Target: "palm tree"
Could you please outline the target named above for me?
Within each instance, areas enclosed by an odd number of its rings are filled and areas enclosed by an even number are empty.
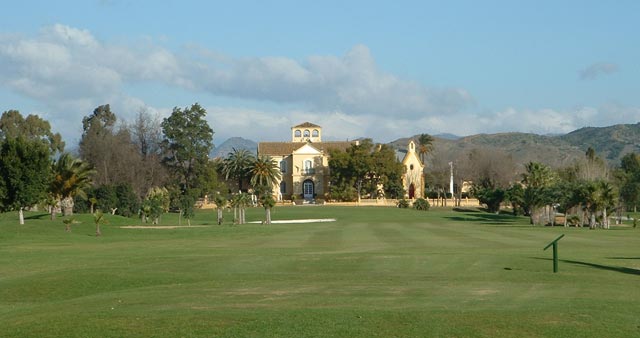
[[[426,154],[432,151],[433,149],[433,143],[434,139],[431,135],[427,134],[422,134],[418,137],[419,149],[418,147],[418,152],[420,156],[420,158],[423,164],[425,163]]]
[[[86,198],[85,190],[91,186],[92,180],[92,175],[96,172],[91,167],[88,162],[73,157],[68,153],[64,153],[52,164],[53,178],[50,187],[50,191],[56,202],[60,202],[63,208],[63,215],[68,216],[73,213],[74,197],[79,196]],[[51,214],[52,220],[55,216],[55,209],[52,208]]]
[[[271,224],[271,208],[275,205],[276,201],[275,200],[271,194],[265,194],[261,197],[260,202],[265,209],[265,219],[264,224]]]
[[[255,188],[265,188],[269,194],[273,187],[281,178],[281,173],[276,162],[268,156],[260,156],[255,160],[250,168],[249,172],[251,176],[250,184]]]
[[[540,208],[549,204],[549,194],[546,193],[548,189],[555,181],[555,173],[546,165],[536,162],[530,162],[525,165],[526,173],[524,173],[522,183],[526,186],[525,191],[524,198],[527,210],[530,217],[531,224],[538,224],[540,220]]]
[[[616,194],[613,187],[609,182],[602,180],[597,184],[599,194],[598,195],[598,205],[602,211],[602,227],[609,230],[609,222],[607,213],[608,209],[613,207],[616,202]]]
[[[245,224],[245,210],[246,206],[250,203],[250,196],[246,193],[240,193],[233,196],[231,200],[231,205],[234,209],[234,223],[241,224]]]
[[[236,179],[238,183],[238,191],[241,191],[243,181],[248,175],[248,171],[255,159],[251,153],[245,149],[237,149],[233,148],[233,152],[229,153],[227,158],[223,162],[222,172],[227,180],[232,179]]]
[[[596,213],[598,209],[599,199],[599,192],[598,185],[593,181],[587,181],[584,186],[583,195],[584,200],[585,208],[589,213],[589,229],[596,229]]]
[[[101,234],[100,225],[108,223],[108,222],[101,211],[99,210],[94,213],[94,222],[96,226],[96,236],[101,236]]]
[[[221,225],[223,220],[223,208],[226,206],[227,202],[226,198],[223,196],[218,192],[215,196],[213,200],[216,206],[217,212],[217,221],[218,225]]]

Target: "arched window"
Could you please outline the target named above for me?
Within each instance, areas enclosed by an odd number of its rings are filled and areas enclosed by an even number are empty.
[[[314,137],[318,137],[319,135],[319,131],[316,129],[315,128],[312,132],[312,136]]]
[[[304,130],[304,137],[309,137],[310,135],[310,131],[308,130]]]
[[[281,173],[286,173],[286,170],[287,164],[285,160],[281,160],[283,161],[280,161],[280,169]]]
[[[286,182],[282,181],[280,184],[280,193],[282,194],[286,194]]]
[[[309,160],[305,160],[304,163],[304,173],[307,174],[313,174],[314,172],[313,165],[313,161]]]
[[[296,138],[297,137],[301,137],[301,131],[299,130],[295,130],[294,134]]]
[[[410,170],[413,170],[414,169],[414,165],[412,163],[410,166]]]

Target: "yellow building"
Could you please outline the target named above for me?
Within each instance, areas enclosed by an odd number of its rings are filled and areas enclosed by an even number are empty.
[[[291,128],[291,142],[260,142],[258,146],[258,156],[268,155],[279,164],[282,178],[275,189],[278,199],[291,199],[292,195],[305,200],[312,200],[316,198],[325,198],[325,194],[329,192],[330,175],[328,165],[329,149],[345,150],[351,146],[352,142],[322,142],[322,127],[306,122]]]
[[[357,141],[322,142],[322,127],[312,123],[307,122],[291,127],[291,142],[259,142],[258,147],[258,156],[269,156],[278,163],[282,178],[273,189],[278,200],[289,199],[295,195],[297,199],[312,200],[319,198],[325,198],[329,191],[330,174],[328,165],[329,151],[333,149],[345,151],[353,144],[357,144]],[[405,165],[406,171],[403,183],[409,198],[422,197],[424,192],[423,173],[424,167],[415,151],[415,143],[411,141],[401,162]]]
[[[403,186],[405,190],[407,198],[411,199],[424,197],[424,165],[417,154],[415,142],[411,140],[408,145],[403,157],[401,161],[406,170],[403,179]]]

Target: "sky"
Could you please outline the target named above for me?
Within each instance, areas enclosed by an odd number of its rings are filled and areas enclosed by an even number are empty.
[[[566,133],[579,128],[640,122],[640,1],[541,0],[485,1],[165,1],[127,0],[47,1],[21,0],[3,4],[0,32],[0,110],[18,109],[23,115],[36,114],[51,122],[53,131],[61,133],[68,145],[77,144],[82,134],[82,119],[100,105],[109,104],[121,123],[131,122],[141,110],[167,118],[174,108],[185,108],[197,102],[207,110],[207,121],[214,131],[215,145],[235,135],[257,141],[289,141],[291,126],[307,121],[323,126],[324,139],[339,140],[368,137],[379,143],[423,133],[465,135],[502,132]]]

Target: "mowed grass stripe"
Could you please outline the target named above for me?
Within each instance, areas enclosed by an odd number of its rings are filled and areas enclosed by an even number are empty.
[[[314,218],[338,218],[336,223],[315,224],[216,226],[176,230],[120,229],[117,224],[131,224],[132,220],[114,218],[104,230],[105,237],[95,238],[90,223],[77,226],[72,234],[65,234],[63,225],[35,219],[22,228],[0,221],[0,233],[8,234],[0,245],[0,337],[123,337],[127,336],[244,337],[376,337],[446,336],[451,337],[632,337],[638,334],[637,304],[640,300],[637,247],[640,232],[630,228],[608,231],[527,226],[527,219],[440,210],[425,212],[387,208],[275,207],[279,219]],[[551,252],[541,248],[562,233],[567,234],[560,244],[560,274],[551,273]],[[211,222],[214,214],[210,211],[198,213],[198,223]],[[263,217],[263,209],[248,209],[250,219]]]

